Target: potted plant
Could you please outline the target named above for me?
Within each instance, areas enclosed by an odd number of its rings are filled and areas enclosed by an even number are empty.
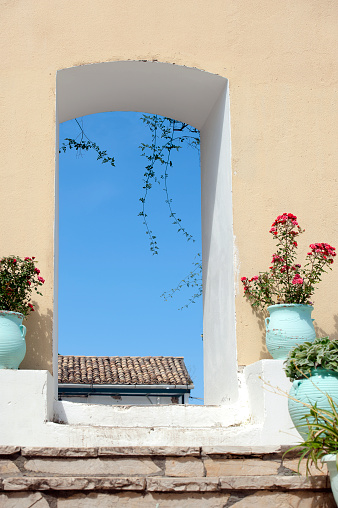
[[[246,277],[241,278],[244,288],[244,296],[248,298],[254,309],[267,308],[270,314],[266,319],[266,345],[273,358],[285,360],[288,353],[295,345],[307,341],[312,341],[316,336],[311,317],[311,313],[313,309],[310,299],[315,291],[315,285],[319,283],[323,273],[330,269],[336,255],[335,248],[326,243],[310,244],[310,250],[307,254],[305,264],[303,268],[296,261],[297,241],[298,237],[303,231],[297,221],[297,217],[290,213],[284,213],[276,218],[271,227],[270,232],[277,243],[277,251],[273,254],[271,265],[268,272],[261,272],[250,279]]]
[[[0,369],[17,369],[25,356],[26,348],[25,340],[26,328],[22,323],[24,317],[28,316],[30,312],[34,311],[34,307],[31,300],[33,290],[40,295],[39,289],[45,281],[40,275],[40,271],[36,266],[36,262],[35,258],[26,257],[23,259],[17,256],[10,256],[0,259]]]
[[[306,430],[304,441],[288,450],[286,454],[290,451],[296,449],[300,452],[298,471],[302,460],[306,458],[306,474],[312,474],[309,465],[313,463],[317,469],[320,469],[318,465],[319,460],[323,463],[327,464],[330,476],[331,489],[336,503],[338,507],[338,420],[337,405],[331,396],[326,393],[326,401],[327,409],[319,409],[316,404],[306,404],[306,413],[303,417],[303,426]]]
[[[330,404],[327,395],[328,393],[335,404],[338,404],[338,340],[329,340],[329,336],[322,338],[317,338],[312,342],[306,342],[297,346],[291,350],[285,363],[285,371],[286,375],[293,383],[289,395],[288,405],[290,416],[296,428],[303,438],[306,437],[308,430],[304,424],[304,418],[311,407],[316,405],[321,410],[330,410]]]

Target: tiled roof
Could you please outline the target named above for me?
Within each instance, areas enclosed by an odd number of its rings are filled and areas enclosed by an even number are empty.
[[[58,380],[59,384],[63,383],[88,384],[97,384],[138,385],[136,384],[149,385],[163,384],[170,385],[191,385],[192,381],[185,366],[183,357],[112,357],[102,356],[98,357],[88,356],[66,356],[58,355]]]

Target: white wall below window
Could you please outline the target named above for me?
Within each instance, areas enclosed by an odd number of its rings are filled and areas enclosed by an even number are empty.
[[[62,396],[62,401],[77,403],[94,404],[106,405],[110,406],[115,405],[163,405],[189,403],[189,395],[182,401],[182,396],[176,397],[174,399],[171,397],[165,397],[149,395],[150,396],[124,395],[118,396],[102,395],[104,396],[96,395],[90,395],[86,396]]]

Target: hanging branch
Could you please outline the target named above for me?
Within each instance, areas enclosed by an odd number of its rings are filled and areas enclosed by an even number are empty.
[[[195,267],[187,276],[180,281],[176,287],[167,292],[164,292],[161,296],[166,301],[170,298],[174,297],[176,292],[181,290],[184,287],[197,287],[198,289],[196,293],[189,299],[188,303],[181,307],[179,310],[186,308],[192,303],[196,303],[196,299],[202,296],[202,262],[200,258],[199,260],[194,262],[193,264]],[[202,257],[199,252],[196,257]]]
[[[74,149],[78,152],[77,156],[82,156],[82,151],[87,151],[91,149],[97,152],[97,160],[101,160],[102,163],[110,163],[114,168],[115,164],[114,158],[107,155],[107,151],[101,150],[99,146],[88,138],[76,117],[75,120],[80,130],[80,133],[75,139],[71,138],[65,138],[66,144],[64,141],[59,150],[59,153],[65,153],[67,149]],[[81,135],[80,141],[76,141],[80,135]],[[87,137],[87,141],[83,140]]]

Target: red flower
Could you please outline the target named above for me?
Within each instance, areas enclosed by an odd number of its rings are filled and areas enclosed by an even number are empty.
[[[247,277],[242,277],[241,280],[243,282],[247,280]]]
[[[14,257],[13,262],[14,264],[18,262],[17,261]]]
[[[28,261],[32,259],[30,257],[26,257],[25,256],[24,261]]]
[[[39,276],[40,273],[40,270],[37,268],[35,268],[34,272],[35,270],[35,274],[36,272]]]
[[[28,305],[33,312],[34,310],[34,309],[33,305],[29,303]]]
[[[293,244],[296,248],[298,245],[299,244],[295,241],[294,240]]]
[[[45,281],[42,277],[38,277],[38,281],[42,283],[46,282]]]
[[[292,279],[292,284],[296,285],[297,284],[303,284],[303,280],[300,276],[299,274],[296,274],[293,280]]]
[[[30,287],[31,283],[29,280],[28,281],[27,279],[27,283]]]

